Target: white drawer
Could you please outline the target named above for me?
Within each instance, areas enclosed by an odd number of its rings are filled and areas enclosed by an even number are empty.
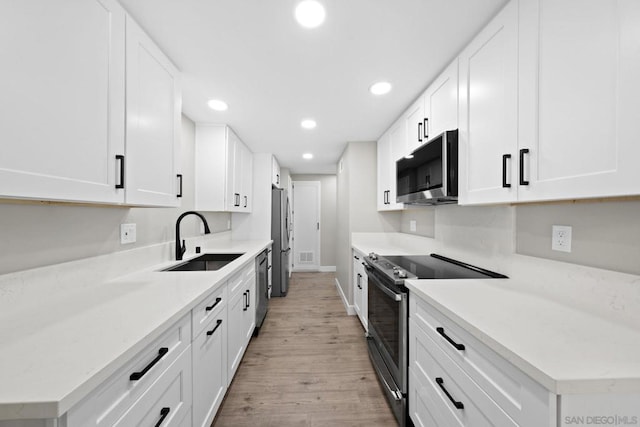
[[[424,300],[410,295],[410,319],[427,335],[437,347],[453,361],[457,367],[463,371],[505,412],[520,425],[537,427],[549,425],[549,421],[556,408],[556,396],[470,334]],[[464,350],[457,349],[454,344],[463,344]],[[446,335],[452,342],[447,341]]]
[[[67,412],[67,427],[110,426],[124,414],[156,381],[165,370],[189,347],[191,340],[191,316],[189,313],[171,327],[150,345],[130,360],[117,372],[79,403]],[[131,380],[133,373],[137,373],[142,376],[137,380]]]
[[[442,350],[414,321],[410,319],[410,371],[415,382],[412,387],[416,396],[415,400],[428,409],[428,414],[436,420],[436,425],[449,426],[484,426],[517,427],[517,423],[510,417],[446,354]],[[417,408],[411,409],[411,413],[416,412]],[[424,416],[420,414],[416,418],[420,419]]]
[[[192,395],[191,347],[188,347],[174,362],[122,417],[115,423],[114,427],[148,426],[177,427],[183,425],[184,418],[190,414]]]
[[[220,311],[227,305],[227,285],[225,284],[210,294],[206,299],[194,308],[192,310],[192,339],[196,338],[208,324],[211,319],[217,316]]]

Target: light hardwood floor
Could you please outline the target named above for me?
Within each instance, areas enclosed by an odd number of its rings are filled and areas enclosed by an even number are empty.
[[[356,316],[348,316],[335,287],[335,275],[331,273],[293,273],[288,295],[283,298],[274,298],[269,301],[269,310],[259,336],[253,338],[224,401],[212,426],[216,427],[267,426],[271,427],[294,426],[342,426],[393,427],[397,424],[385,399],[368,357],[363,328]]]

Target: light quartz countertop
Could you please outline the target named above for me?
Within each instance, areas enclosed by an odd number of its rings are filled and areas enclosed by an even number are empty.
[[[202,253],[245,253],[240,257],[218,271],[192,272],[159,272],[179,262],[160,262],[119,277],[98,268],[112,261],[110,257],[99,257],[95,260],[75,262],[2,277],[0,281],[0,419],[55,418],[65,413],[169,327],[181,318],[241,268],[254,262],[256,255],[271,245],[270,241],[234,241],[223,239],[204,242]],[[135,264],[135,257],[144,258],[138,250],[127,254],[118,254],[114,256],[129,258],[128,262]],[[30,282],[39,282],[40,292],[32,286]],[[185,260],[198,255],[190,254]]]
[[[434,252],[509,275],[507,279],[406,280],[410,294],[423,299],[550,391],[557,394],[613,393],[640,393],[640,276],[626,274],[519,255],[493,256],[491,262],[479,255],[444,246],[432,239],[388,234],[376,237],[373,233],[354,233],[351,246],[363,253],[375,252],[381,255],[428,254]]]

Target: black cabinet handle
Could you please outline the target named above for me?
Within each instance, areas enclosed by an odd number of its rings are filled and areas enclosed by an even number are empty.
[[[168,407],[163,407],[160,412],[161,417],[160,418],[156,424],[155,427],[159,427],[164,421],[167,416],[168,416],[170,412],[170,408]]]
[[[251,306],[250,301],[250,290],[247,290],[247,308],[249,308]]]
[[[136,381],[140,379],[154,366],[168,353],[169,349],[166,347],[161,347],[158,352],[158,356],[153,360],[141,371],[132,373],[130,376],[130,381]]]
[[[247,311],[248,306],[247,303],[247,293],[246,290],[243,294],[243,311]]]
[[[210,336],[215,333],[215,331],[219,328],[223,321],[222,319],[218,319],[216,322],[216,326],[211,330],[206,332],[207,336]]]
[[[511,154],[504,154],[502,157],[502,187],[505,188],[510,188],[511,184],[507,183],[507,160],[511,158]]]
[[[360,263],[365,267],[367,267],[367,264],[364,262]]]
[[[526,149],[521,149],[519,152],[519,164],[520,168],[519,175],[519,181],[520,185],[529,185],[529,181],[524,179],[524,158],[525,154],[529,153],[529,149],[524,148]]]
[[[423,142],[422,135],[422,129],[423,123],[419,122],[418,125],[418,142]]]
[[[429,134],[428,130],[428,126],[429,120],[428,118],[424,118],[423,123],[424,123],[423,126],[424,138],[427,139],[428,139],[428,134]]]
[[[248,196],[244,196],[244,208],[246,208],[248,204]]]
[[[354,256],[355,259],[358,260],[360,259],[358,256]]]
[[[463,344],[459,344],[455,342],[445,333],[444,328],[440,327],[437,327],[436,330],[439,334],[445,338],[448,342],[458,350],[461,351],[465,350],[465,346]]]
[[[183,194],[183,175],[181,174],[177,174],[177,177],[179,181],[179,191],[177,195],[178,198],[181,198]]]
[[[115,188],[118,189],[124,189],[125,181],[125,156],[123,155],[116,155],[116,162],[120,162],[119,179],[119,183],[116,183]]]
[[[359,272],[357,275],[357,287],[360,289],[362,289],[361,282],[362,275]]]
[[[446,389],[444,386],[444,382],[443,378],[439,377],[435,378],[437,384],[438,384],[441,389],[446,395],[448,398],[454,405],[457,409],[464,409],[464,405],[461,401],[456,401]]]
[[[276,184],[279,185],[280,183],[280,175],[278,174],[276,174]]]
[[[207,306],[205,309],[205,311],[210,311],[219,304],[222,300],[222,298],[221,297],[217,297],[215,301],[211,306]]]

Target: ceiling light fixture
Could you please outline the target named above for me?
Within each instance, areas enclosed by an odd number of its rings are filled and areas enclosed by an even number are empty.
[[[314,129],[317,125],[317,123],[312,119],[303,119],[300,126],[306,129]]]
[[[226,111],[228,108],[228,104],[223,101],[215,99],[210,99],[207,104],[210,108],[216,111]]]
[[[301,26],[308,28],[313,28],[317,27],[323,23],[325,19],[325,10],[322,4],[314,0],[303,0],[295,7],[295,18]]]
[[[390,83],[385,81],[381,81],[381,82],[374,83],[369,89],[370,92],[375,95],[383,95],[388,93],[391,89],[391,85]]]
[[[313,154],[309,153],[304,153],[302,156],[303,158],[308,160],[313,158]]]

